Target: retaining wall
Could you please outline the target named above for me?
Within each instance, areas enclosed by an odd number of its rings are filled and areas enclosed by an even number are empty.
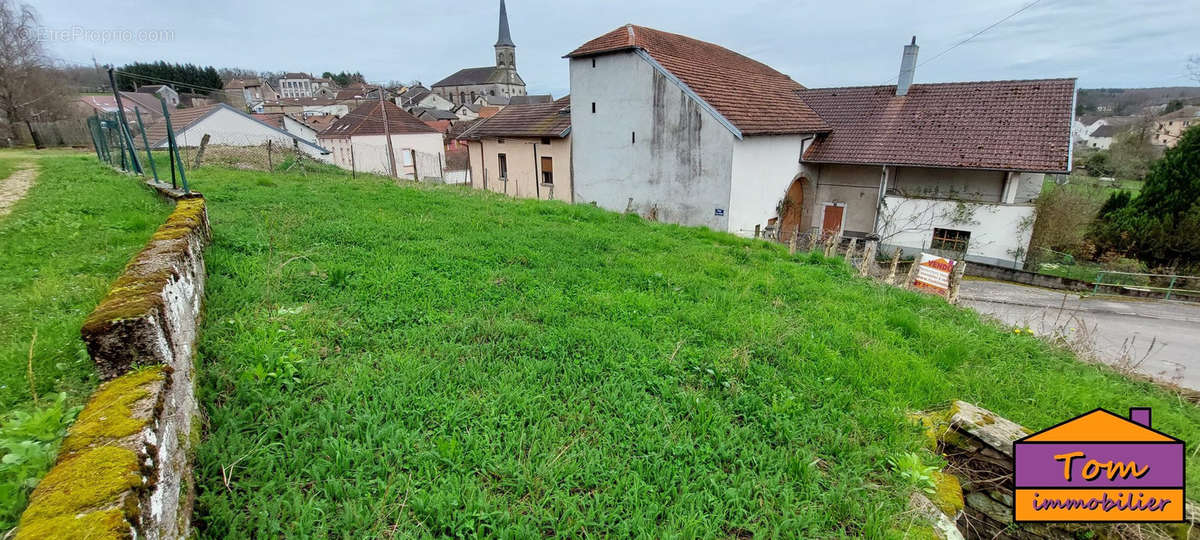
[[[16,538],[186,538],[189,534],[194,491],[190,457],[199,436],[199,413],[193,383],[195,344],[205,286],[205,269],[202,251],[211,239],[205,200],[197,194],[183,194],[152,184],[161,193],[178,201],[171,216],[127,267],[83,326],[82,336],[103,380],[69,431],[56,462],[31,495],[30,504],[20,519]]]
[[[1046,288],[1079,292],[1091,292],[1096,288],[1093,283],[1074,279],[1047,275],[1015,269],[975,262],[969,259],[965,275],[1036,286]],[[1101,284],[1100,289],[1105,293],[1131,297],[1161,299],[1166,296],[1163,291],[1150,290],[1127,286]],[[1200,302],[1200,297],[1174,292],[1170,297],[1174,300]]]

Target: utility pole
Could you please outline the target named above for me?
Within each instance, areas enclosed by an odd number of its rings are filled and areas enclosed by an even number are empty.
[[[386,104],[384,98],[384,93],[380,87],[379,92],[379,102],[383,120],[390,171],[393,178],[398,178],[398,173],[395,158],[393,144],[391,137],[390,126],[386,111]],[[415,159],[414,164],[415,167]]]

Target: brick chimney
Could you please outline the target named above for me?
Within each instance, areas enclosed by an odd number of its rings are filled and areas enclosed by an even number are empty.
[[[1150,428],[1151,426],[1151,409],[1143,407],[1130,408],[1129,417],[1130,421],[1131,421],[1145,427]]]
[[[896,96],[903,96],[907,94],[914,78],[919,47],[916,44],[916,37],[913,35],[912,42],[904,47],[901,68],[898,79],[896,91]]]

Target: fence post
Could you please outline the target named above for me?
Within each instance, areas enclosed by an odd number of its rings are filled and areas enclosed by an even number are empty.
[[[967,263],[964,255],[964,259],[956,261],[955,265],[950,274],[947,295],[947,301],[951,304],[957,304],[960,285],[961,284]]]
[[[754,234],[754,238],[756,239],[760,238],[761,231],[761,227],[760,223],[755,225]]]
[[[1098,272],[1096,281],[1094,285],[1093,294],[1096,295],[1098,294],[1099,288],[1103,280],[1104,271]]]
[[[797,249],[798,238],[799,232],[799,225],[794,225],[793,233],[789,241],[789,254],[795,254]]]
[[[895,285],[895,282],[898,268],[898,264],[902,250],[897,247],[891,260],[889,273],[886,280],[889,285]]]
[[[352,178],[356,178],[356,167],[354,149],[352,144],[350,144],[350,154],[351,166]]]
[[[273,145],[273,141],[269,139],[267,146],[268,168],[268,172],[273,171],[273,164],[272,155]]]
[[[414,181],[420,182],[421,178],[419,174],[419,169],[417,161],[417,153],[414,149],[410,149],[410,155],[414,170]]]
[[[142,174],[143,172],[133,149],[133,140],[126,121],[125,110],[119,90],[115,80],[114,71],[110,64],[108,70],[108,74],[110,83],[118,109],[118,116],[117,120],[119,136],[123,137],[122,143],[125,144],[127,139],[135,172]],[[122,157],[124,166],[124,153]]]
[[[210,139],[210,134],[207,133],[203,135],[194,163],[194,169],[200,168],[205,151]]]
[[[859,239],[853,238],[851,240],[844,257],[846,261],[853,265],[853,259],[857,253],[858,249]]]
[[[906,281],[903,285],[904,288],[910,288],[916,280],[919,270],[921,256],[918,254],[913,260],[907,274]]]
[[[145,132],[144,125],[140,112],[140,108],[134,107],[135,114],[139,127],[140,132],[147,154],[147,158],[149,162],[155,182],[159,182],[156,167],[151,149],[148,143],[148,139]]]
[[[1172,291],[1177,279],[1178,275],[1172,275],[1165,297],[1165,300],[1170,300]]]
[[[185,192],[190,192],[184,169],[184,164],[181,156],[179,150],[171,122],[170,115],[166,101],[160,96],[160,101],[164,115],[165,124],[168,138],[169,146],[174,156],[174,162],[177,166],[182,186]]]
[[[865,277],[870,273],[870,265],[875,265],[875,253],[878,242],[867,240],[864,243],[862,258],[859,275]]]
[[[99,144],[97,138],[94,127],[95,119],[94,117],[88,117],[86,120],[88,128],[93,144],[94,149],[96,152],[99,161],[101,157]]]

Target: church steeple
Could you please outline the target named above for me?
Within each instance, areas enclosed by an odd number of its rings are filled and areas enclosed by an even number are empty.
[[[502,68],[515,69],[515,45],[511,38],[506,8],[504,0],[500,0],[499,24],[498,39],[494,47],[496,55],[496,66]]]

